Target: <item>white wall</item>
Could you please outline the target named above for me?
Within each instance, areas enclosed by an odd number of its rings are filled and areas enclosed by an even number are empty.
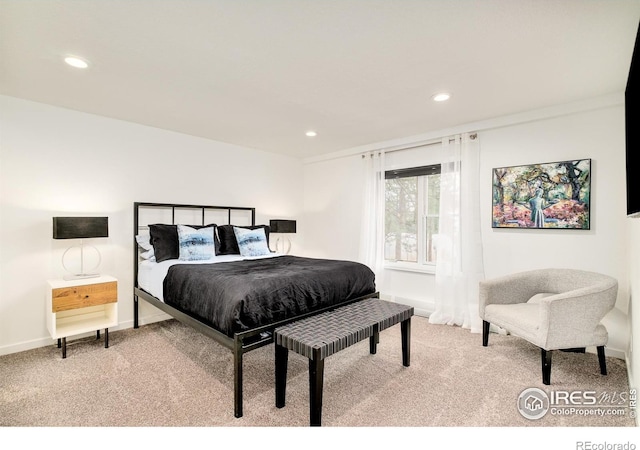
[[[364,173],[361,163],[361,157],[357,155],[343,158],[324,161],[304,166],[304,210],[303,221],[307,236],[313,236],[313,239],[305,239],[305,254],[314,257],[329,257],[343,259],[357,260],[359,251],[363,188],[364,184]]]
[[[119,328],[132,326],[133,256],[133,201],[144,201],[256,207],[257,223],[268,223],[269,218],[298,218],[302,211],[302,163],[295,159],[135,124],[77,112],[0,95],[0,355],[52,343],[45,325],[45,281],[62,276],[61,255],[70,242],[52,240],[52,217],[60,215],[103,215],[109,217],[109,238],[91,240],[103,254],[101,271],[119,278]],[[156,309],[147,305],[141,311],[141,321],[158,314]],[[303,241],[302,230],[296,237],[296,244]]]
[[[482,236],[484,248],[485,276],[489,278],[516,271],[542,267],[571,267],[602,272],[616,277],[621,285],[615,310],[606,317],[610,338],[607,354],[622,357],[627,348],[628,338],[627,314],[629,294],[628,246],[625,195],[624,109],[621,97],[608,98],[575,105],[568,105],[460,127],[460,131],[478,131],[481,150],[481,191]],[[491,180],[493,168],[513,165],[574,159],[592,158],[592,193],[591,230],[508,230],[491,228]],[[362,201],[362,171],[358,152],[344,151],[327,160],[306,160],[305,165],[305,213],[310,229],[305,241],[305,248],[320,256],[357,259]],[[431,310],[433,300],[434,276],[429,274],[408,273],[386,270],[382,286],[377,286],[382,295],[398,298],[411,303],[423,312]],[[366,146],[370,148],[388,148],[402,143],[395,141]],[[425,136],[404,139],[405,144],[421,141]],[[451,130],[444,130],[440,136],[447,136]]]

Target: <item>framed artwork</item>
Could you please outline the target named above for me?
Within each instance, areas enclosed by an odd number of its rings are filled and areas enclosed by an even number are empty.
[[[492,228],[561,229],[571,229],[590,230],[590,195],[591,159],[555,162],[497,168],[493,168],[492,207]]]

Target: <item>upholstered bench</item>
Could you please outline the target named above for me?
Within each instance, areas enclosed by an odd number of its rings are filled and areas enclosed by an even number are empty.
[[[279,409],[285,406],[288,351],[291,350],[309,359],[310,426],[321,426],[324,368],[324,361],[327,357],[369,337],[370,343],[370,353],[375,355],[380,331],[399,323],[401,324],[403,366],[410,366],[410,321],[415,309],[409,306],[377,299],[371,298],[340,307],[275,329],[274,334],[275,349],[276,405]]]

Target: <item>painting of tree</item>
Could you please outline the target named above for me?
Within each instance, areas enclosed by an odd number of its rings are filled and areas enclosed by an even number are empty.
[[[557,162],[505,167],[493,169],[492,210],[492,228],[576,229],[590,230],[590,193],[591,159],[582,159]]]

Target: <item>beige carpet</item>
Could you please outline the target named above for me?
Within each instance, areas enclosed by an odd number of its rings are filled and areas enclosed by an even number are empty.
[[[88,338],[69,342],[66,360],[55,345],[0,357],[0,426],[8,427],[305,427],[309,424],[307,360],[290,351],[286,407],[278,410],[274,405],[273,345],[245,354],[244,399],[244,417],[237,419],[233,417],[233,376],[231,352],[210,339],[173,320],[110,333],[110,349],[104,349],[103,342]],[[481,347],[481,336],[457,327],[432,325],[423,317],[414,317],[412,323],[411,367],[406,368],[401,365],[400,326],[383,331],[377,355],[369,355],[367,340],[328,358],[325,364],[323,427],[632,427],[636,424],[629,414],[628,401],[621,402],[622,415],[548,414],[537,421],[523,418],[517,408],[518,395],[526,388],[537,387],[546,391],[594,391],[599,397],[610,396],[602,405],[607,410],[629,392],[625,362],[608,356],[608,376],[600,376],[596,354],[554,353],[551,386],[541,384],[539,349],[516,337],[491,334],[488,348]]]

